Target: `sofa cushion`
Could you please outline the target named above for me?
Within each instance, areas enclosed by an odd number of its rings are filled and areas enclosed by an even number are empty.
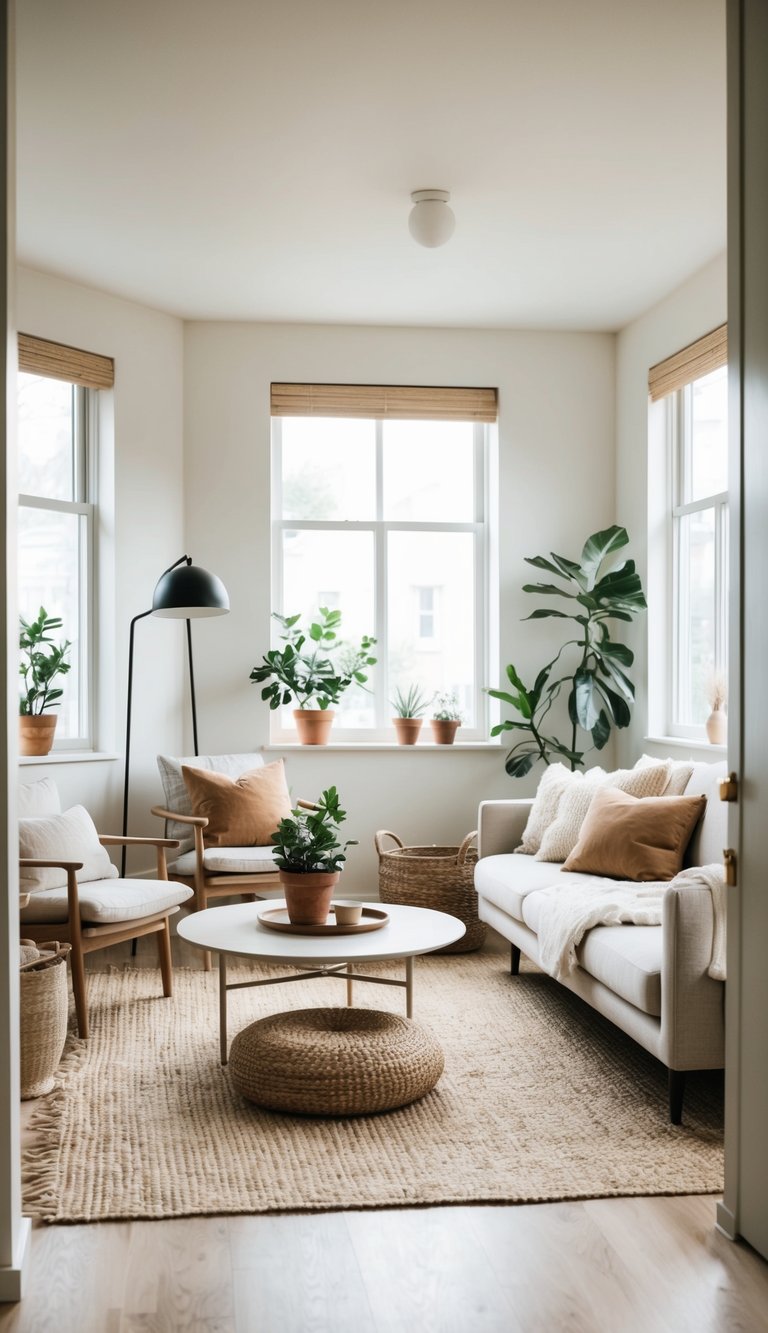
[[[555,820],[560,802],[567,788],[575,782],[583,781],[583,774],[579,771],[573,772],[562,764],[549,764],[541,775],[520,845],[516,850],[524,854],[534,855],[539,849],[543,835]]]
[[[685,859],[685,866],[700,866],[722,861],[723,849],[728,846],[727,825],[729,805],[719,800],[719,784],[727,775],[727,763],[723,761],[714,764],[703,762],[694,764],[692,773],[685,790],[687,796],[704,795],[707,799],[707,807],[704,818],[700,822],[690,841]]]
[[[474,881],[478,894],[518,920],[524,920],[524,899],[540,889],[572,883],[594,883],[593,877],[562,871],[558,864],[538,862],[534,857],[519,853],[510,853],[481,858],[475,866]]]
[[[116,878],[111,880],[81,883],[78,887],[81,921],[83,925],[101,925],[143,918],[179,905],[192,896],[192,890],[186,886],[167,881],[148,881]],[[67,888],[55,888],[34,893],[27,906],[20,911],[21,924],[54,924],[66,922],[68,915]]]
[[[256,873],[275,874],[278,869],[274,862],[274,847],[252,847],[214,847],[204,849],[203,862],[205,870],[212,873],[233,873],[252,874]],[[196,863],[195,852],[191,851],[181,856],[168,868],[170,872],[185,876],[194,876]]]
[[[607,788],[596,793],[582,827],[578,842],[564,864],[564,870],[607,876],[635,882],[667,881],[673,878],[682,868],[684,854],[695,827],[704,812],[707,802],[704,796],[663,796],[640,799],[614,788]]]
[[[291,802],[285,778],[284,763],[281,759],[246,772],[235,779],[226,774],[205,771],[182,764],[182,773],[194,814],[208,818],[208,824],[204,831],[204,840],[207,846],[261,846],[268,845],[281,820],[291,814]]]
[[[111,862],[106,849],[100,844],[98,833],[88,812],[81,806],[75,806],[61,814],[19,819],[19,856],[23,858],[51,861],[59,860],[81,862],[83,867],[76,872],[77,882],[111,879],[118,877],[118,870]],[[33,893],[67,886],[67,871],[57,867],[36,868],[20,867],[20,889]]]
[[[608,787],[617,788],[640,798],[661,795],[668,782],[671,770],[671,761],[664,761],[650,767],[618,770],[607,774],[600,770],[587,771],[583,784],[568,788],[562,798],[556,819],[544,835],[537,859],[547,861],[564,862],[575,847],[584,821],[596,791]]]

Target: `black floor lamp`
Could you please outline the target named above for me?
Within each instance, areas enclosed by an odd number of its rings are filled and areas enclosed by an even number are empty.
[[[193,565],[191,557],[184,555],[162,574],[154,590],[152,608],[134,617],[130,623],[124,789],[122,835],[127,836],[133,677],[134,633],[136,622],[150,615],[168,618],[186,619],[188,660],[192,710],[194,754],[198,754],[197,720],[190,620],[194,618],[227,614],[230,608],[227,591],[220,579],[204,569]],[[121,877],[125,877],[127,847],[122,846]]]

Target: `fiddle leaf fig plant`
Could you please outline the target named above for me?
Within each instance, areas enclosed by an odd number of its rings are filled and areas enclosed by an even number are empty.
[[[49,616],[44,608],[40,606],[38,619],[28,622],[20,615],[19,647],[20,651],[19,673],[22,679],[19,710],[21,716],[40,715],[45,710],[59,705],[64,691],[53,684],[57,677],[67,675],[72,665],[66,660],[71,644],[68,639],[56,644],[50,636],[51,632],[62,627],[63,621],[59,618]]]
[[[282,626],[284,647],[270,650],[250,673],[250,682],[263,684],[261,698],[269,701],[270,709],[274,710],[295,700],[298,709],[317,708],[323,710],[338,704],[341,694],[355,682],[364,686],[368,679],[366,668],[376,664],[376,658],[370,653],[376,639],[364,634],[358,646],[346,643],[338,638],[342,612],[321,607],[316,620],[305,629],[300,626],[301,615],[284,616],[273,612],[273,618]]]
[[[523,591],[540,596],[566,599],[567,609],[545,606],[536,608],[525,620],[556,618],[576,624],[576,637],[568,638],[553,659],[541,668],[531,688],[525,685],[513,664],[505,669],[513,691],[489,690],[490,695],[509,705],[519,716],[503,721],[492,729],[492,736],[511,731],[524,733],[508,753],[504,767],[511,776],[523,777],[539,758],[550,764],[554,759],[565,759],[573,770],[584,763],[585,750],[579,740],[579,730],[589,732],[594,749],[602,750],[613,729],[629,725],[635,688],[627,673],[635,657],[630,647],[611,639],[611,620],[631,622],[647,605],[634,560],[624,560],[605,569],[607,559],[628,544],[627,530],[615,525],[588,537],[578,561],[557,555],[526,557],[527,563],[559,579],[559,583],[542,582],[524,585]],[[565,688],[571,729],[570,741],[562,741],[546,732],[548,714]],[[563,671],[563,654],[570,649],[576,651],[576,664],[570,672]]]

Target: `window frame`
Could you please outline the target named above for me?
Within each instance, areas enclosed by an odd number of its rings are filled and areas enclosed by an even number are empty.
[[[490,723],[489,701],[482,682],[489,678],[490,534],[489,473],[491,422],[470,421],[473,430],[474,516],[470,522],[387,521],[383,515],[384,484],[384,418],[375,418],[375,460],[376,516],[369,520],[303,520],[282,518],[282,415],[271,416],[271,610],[284,615],[292,612],[282,604],[283,580],[283,531],[288,530],[371,532],[373,541],[374,579],[374,627],[371,632],[376,638],[377,666],[372,669],[372,691],[376,725],[372,728],[345,728],[334,722],[334,741],[349,745],[393,744],[387,675],[388,649],[387,607],[388,603],[387,568],[387,537],[391,532],[467,532],[473,534],[473,580],[475,613],[473,706],[475,726],[462,725],[459,743],[487,742]],[[298,743],[295,730],[281,726],[278,709],[270,712],[270,742],[277,744]],[[277,646],[280,637],[271,634],[271,647]]]
[[[19,492],[18,508],[74,515],[83,520],[79,524],[78,577],[78,610],[79,678],[78,701],[79,735],[68,737],[54,736],[54,753],[94,751],[95,745],[96,660],[95,649],[97,638],[96,612],[97,598],[96,513],[98,442],[98,391],[67,380],[71,387],[73,404],[73,500],[63,500]],[[22,373],[42,379],[51,378],[35,370],[26,370]]]

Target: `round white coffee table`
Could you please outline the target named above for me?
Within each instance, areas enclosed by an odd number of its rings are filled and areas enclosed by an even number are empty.
[[[277,932],[261,924],[258,918],[262,911],[283,908],[285,903],[270,901],[215,907],[192,913],[179,923],[178,934],[197,947],[219,953],[220,1037],[221,1063],[227,1064],[227,992],[231,990],[296,981],[316,977],[340,975],[347,984],[347,1005],[352,1005],[354,980],[406,988],[406,1017],[413,1017],[413,962],[415,957],[443,948],[461,938],[466,929],[463,922],[448,914],[429,909],[372,902],[362,906],[387,911],[389,919],[381,929],[360,934],[316,936]],[[298,968],[298,972],[249,982],[227,983],[226,960],[229,955],[254,959],[265,963]],[[354,969],[361,963],[403,958],[405,965],[405,977],[403,981],[360,974]]]

